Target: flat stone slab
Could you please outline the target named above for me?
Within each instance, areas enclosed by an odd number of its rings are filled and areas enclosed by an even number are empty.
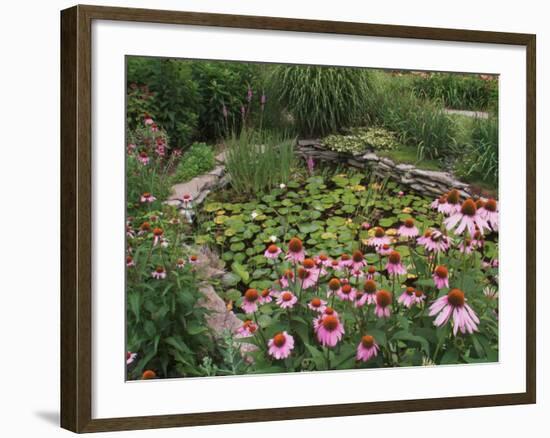
[[[489,113],[481,111],[456,110],[454,109],[445,109],[444,112],[448,114],[452,114],[461,115],[468,117],[486,119],[490,118],[489,117]]]

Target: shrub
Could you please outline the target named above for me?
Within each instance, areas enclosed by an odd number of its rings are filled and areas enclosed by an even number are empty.
[[[170,59],[163,59],[136,57],[129,57],[127,63],[127,80],[130,87],[134,84],[146,84],[149,90],[154,93],[154,98],[151,104],[151,111],[159,125],[166,130],[174,148],[184,148],[191,140],[196,132],[198,124],[198,114],[200,110],[200,97],[197,84],[193,81],[191,67],[188,62]]]
[[[395,81],[388,78],[384,72],[375,76],[375,80],[371,81],[371,92],[366,103],[367,119],[372,123],[382,126],[396,133],[400,142],[404,144],[416,146],[418,159],[429,158],[441,158],[450,152],[454,141],[455,126],[450,116],[444,113],[443,108],[439,103],[418,98],[407,86],[407,82],[401,81]]]
[[[239,136],[234,134],[227,142],[227,151],[226,168],[230,176],[231,185],[236,192],[243,195],[257,196],[274,187],[289,180],[291,171],[295,161],[294,151],[295,139],[290,139],[280,135],[256,132],[244,129]]]
[[[442,101],[446,107],[455,109],[470,110],[495,110],[498,105],[498,82],[493,76],[483,76],[471,74],[445,73],[431,73],[427,74],[415,75],[412,85],[414,93],[418,96],[425,99],[437,99]]]
[[[252,95],[249,103],[248,98],[248,90],[255,88],[258,66],[250,63],[234,62],[217,62],[194,61],[191,64],[193,78],[199,90],[201,102],[198,121],[198,131],[202,139],[214,140],[227,135],[229,131],[239,131],[242,123],[241,108],[251,105],[259,105],[260,96]],[[224,118],[224,106],[227,116]]]
[[[499,160],[498,147],[499,143],[498,134],[498,118],[492,117],[488,119],[475,118],[473,122],[470,141],[464,146],[460,161],[456,172],[461,176],[469,180],[476,180],[486,182],[496,187],[498,184],[498,174]]]
[[[127,121],[127,128],[129,131],[133,131],[144,125],[143,124],[144,118],[147,116],[155,118],[155,104],[154,93],[152,93],[146,85],[139,85],[135,83],[131,83],[128,87],[127,92],[127,105],[126,109]]]
[[[351,128],[348,135],[329,135],[322,140],[323,144],[329,149],[334,151],[348,153],[358,153],[364,151],[368,148],[376,150],[383,150],[394,149],[398,144],[395,134],[383,128]]]
[[[213,169],[215,164],[215,159],[213,149],[204,143],[194,143],[184,154],[183,158],[179,162],[171,179],[175,183],[184,182]]]
[[[368,93],[368,75],[367,70],[355,68],[308,66],[291,66],[281,65],[274,68],[271,78],[273,82],[272,87],[274,95],[286,109],[293,120],[300,135],[305,136],[325,135],[347,126],[352,126],[358,122],[363,114],[363,105]]]

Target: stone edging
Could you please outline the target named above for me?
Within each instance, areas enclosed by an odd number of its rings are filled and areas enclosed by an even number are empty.
[[[323,146],[320,140],[298,140],[297,153],[306,159],[310,157],[320,160],[344,163],[359,169],[369,169],[376,175],[383,178],[387,177],[421,194],[429,196],[440,196],[452,189],[458,189],[463,197],[471,197],[472,193],[469,185],[458,180],[450,172],[423,170],[409,164],[398,164],[388,158],[380,157],[373,152],[364,152],[356,154],[341,153],[329,150]]]

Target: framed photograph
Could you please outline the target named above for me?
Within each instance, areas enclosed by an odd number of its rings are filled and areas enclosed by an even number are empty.
[[[88,6],[76,6],[61,12],[62,207],[61,242],[61,424],[76,433],[536,403],[535,279],[535,35],[480,31]]]

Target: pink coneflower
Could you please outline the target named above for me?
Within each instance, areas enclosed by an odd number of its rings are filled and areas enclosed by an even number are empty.
[[[182,258],[178,258],[176,262],[176,268],[178,269],[182,269],[185,265],[185,260]]]
[[[354,307],[359,308],[364,306],[367,302],[368,298],[367,294],[362,291],[358,290],[356,290],[355,300],[354,303]]]
[[[137,156],[138,161],[143,165],[148,165],[150,160],[150,159],[148,155],[145,151],[141,151]]]
[[[398,194],[399,197],[403,197],[405,194],[405,192],[403,191],[399,191]]]
[[[272,302],[272,299],[271,292],[269,289],[265,289],[261,292],[259,300],[261,304],[266,304]]]
[[[127,267],[131,267],[135,266],[135,263],[132,256],[128,255],[127,257],[126,255],[126,265]]]
[[[374,314],[379,318],[389,318],[391,314],[392,293],[386,290],[382,289],[376,292],[376,304]]]
[[[435,200],[431,203],[431,208],[435,209],[440,213],[447,213],[448,207],[447,201],[447,197],[446,195],[442,195],[442,196]]]
[[[353,261],[349,254],[345,254],[345,253],[340,256],[339,264],[340,268],[349,268],[353,263]]]
[[[166,278],[166,272],[165,268],[161,266],[157,266],[157,267],[151,274],[153,278],[157,279],[157,280]]]
[[[342,285],[340,289],[336,292],[338,297],[343,301],[353,301],[355,300],[356,292],[354,288],[348,283]]]
[[[461,210],[448,217],[444,222],[448,230],[453,230],[456,226],[455,234],[461,234],[466,230],[468,230],[470,236],[474,235],[476,231],[476,226],[483,234],[483,228],[490,229],[487,223],[477,211],[475,202],[471,199],[467,199],[462,205]]]
[[[303,289],[307,289],[313,287],[317,282],[319,275],[318,270],[309,270],[302,267],[297,268],[297,277],[299,283]]]
[[[151,126],[150,124],[150,128],[152,132],[158,132],[159,130],[158,125],[155,123],[154,122]]]
[[[339,279],[337,278],[332,278],[328,283],[328,287],[327,296],[331,298],[332,294],[337,293],[339,292],[341,287],[341,283]]]
[[[138,235],[142,235],[147,233],[151,231],[151,225],[149,222],[145,221],[140,225],[140,229],[138,233]]]
[[[472,241],[472,246],[473,246],[477,248],[481,248],[483,247],[485,243],[483,235],[479,230],[477,230],[474,235]]]
[[[367,270],[367,279],[372,281],[377,273],[376,268],[373,266],[369,266]]]
[[[448,215],[452,215],[460,211],[461,207],[460,197],[460,193],[457,189],[452,189],[447,195],[447,202],[444,209],[443,213]]]
[[[398,303],[402,303],[405,307],[410,308],[414,303],[415,294],[414,296],[415,289],[412,287],[407,287],[403,293],[402,293],[398,299]]]
[[[401,255],[396,251],[392,251],[388,257],[388,262],[386,265],[386,269],[389,274],[402,275],[407,273],[406,269],[401,262]]]
[[[249,337],[254,335],[258,328],[257,324],[251,320],[245,320],[241,326],[237,329],[237,333],[238,337]]]
[[[189,258],[189,260],[190,264],[195,265],[197,265],[199,263],[199,259],[197,255],[191,255]]]
[[[288,287],[291,281],[294,281],[294,274],[292,270],[288,269],[284,271],[283,275],[280,279],[279,281],[280,285],[284,288]]]
[[[324,312],[326,308],[327,302],[317,297],[313,297],[308,304],[308,307],[312,310],[320,313]]]
[[[390,238],[386,235],[384,229],[381,227],[376,227],[374,230],[374,235],[370,238],[368,240],[366,245],[378,247],[385,245],[383,244],[390,244],[391,242]]]
[[[184,194],[181,199],[182,202],[184,207],[185,208],[187,209],[192,207],[193,196],[190,194]]]
[[[150,193],[148,192],[146,192],[141,195],[140,200],[141,203],[151,203],[155,201],[156,199],[157,198]]]
[[[278,257],[282,252],[282,251],[277,245],[273,244],[268,246],[268,247],[264,253],[264,257],[265,257],[269,259],[277,259]]]
[[[317,271],[317,264],[314,259],[306,258],[302,263],[304,269],[308,270],[309,271]]]
[[[397,232],[397,234],[403,237],[412,238],[413,238],[419,235],[419,231],[417,227],[415,225],[414,220],[409,218],[404,221],[403,225],[401,225]]]
[[[331,259],[325,254],[319,254],[315,259],[318,265],[323,265],[321,266],[327,267],[331,266]]]
[[[483,218],[490,226],[493,231],[498,231],[499,225],[499,218],[498,205],[497,201],[493,199],[488,199],[484,204],[478,211]]]
[[[361,270],[366,266],[366,262],[364,258],[364,256],[362,252],[358,250],[357,250],[353,252],[351,260],[352,260],[351,267],[353,271]]]
[[[339,260],[332,260],[330,266],[333,270],[340,271],[343,269],[343,268],[340,263]]]
[[[393,250],[392,247],[388,244],[384,244],[384,245],[377,247],[376,246],[376,251],[379,255],[384,256],[390,255]]]
[[[288,357],[291,353],[294,347],[294,338],[285,331],[276,334],[273,338],[268,341],[268,353],[276,359],[284,359]]]
[[[465,293],[461,290],[456,288],[451,290],[448,294],[441,297],[434,302],[430,307],[429,315],[432,316],[439,314],[435,320],[433,325],[440,326],[444,325],[449,321],[452,315],[453,321],[453,333],[455,336],[459,330],[462,334],[477,332],[477,324],[479,324],[479,319],[473,310],[466,302]]]
[[[246,291],[244,295],[241,307],[246,313],[252,313],[258,310],[257,306],[259,301],[260,295],[256,289],[251,288]]]
[[[267,99],[266,95],[262,92],[260,99],[261,110],[263,111],[266,103]]]
[[[419,290],[415,290],[414,295],[414,300],[415,304],[422,304],[424,301],[426,297],[424,293],[425,292],[423,292]]]
[[[434,271],[432,275],[435,285],[438,289],[447,288],[449,287],[448,269],[444,266],[437,266]]]
[[[366,297],[366,301],[369,305],[372,304],[376,304],[376,299],[377,285],[375,281],[371,279],[367,280],[366,280],[363,287],[363,291]]]
[[[321,316],[317,323],[316,333],[319,343],[323,346],[330,347],[334,347],[342,338],[345,332],[344,327],[337,316],[333,314],[326,314]]]
[[[127,151],[129,154],[135,151],[136,149],[136,145],[132,143],[129,143],[127,146]]]
[[[427,230],[424,235],[418,238],[417,241],[419,244],[423,245],[426,250],[432,252],[436,253],[441,252],[446,252],[450,247],[451,243],[451,239],[446,235],[437,230]]]
[[[285,258],[290,260],[294,263],[298,263],[303,261],[305,257],[305,253],[303,247],[302,242],[299,238],[293,237],[295,238],[290,239],[288,246],[288,252]]]
[[[366,362],[372,358],[377,356],[379,350],[379,346],[376,342],[374,337],[370,335],[366,335],[361,338],[361,341],[357,347],[356,360]]]
[[[130,352],[128,351],[126,355],[126,365],[129,365],[133,363],[137,356],[137,353]]]
[[[470,254],[473,252],[474,248],[473,240],[469,238],[465,238],[463,241],[458,244],[458,248],[461,253]]]
[[[162,237],[164,233],[163,229],[159,227],[157,227],[153,229],[153,246],[155,246],[160,242],[162,241]]]
[[[298,300],[297,298],[292,292],[288,291],[282,291],[279,295],[276,301],[277,304],[283,309],[289,309],[293,307],[297,302]]]
[[[147,125],[152,125],[154,124],[154,120],[148,115],[144,115],[144,124]]]

